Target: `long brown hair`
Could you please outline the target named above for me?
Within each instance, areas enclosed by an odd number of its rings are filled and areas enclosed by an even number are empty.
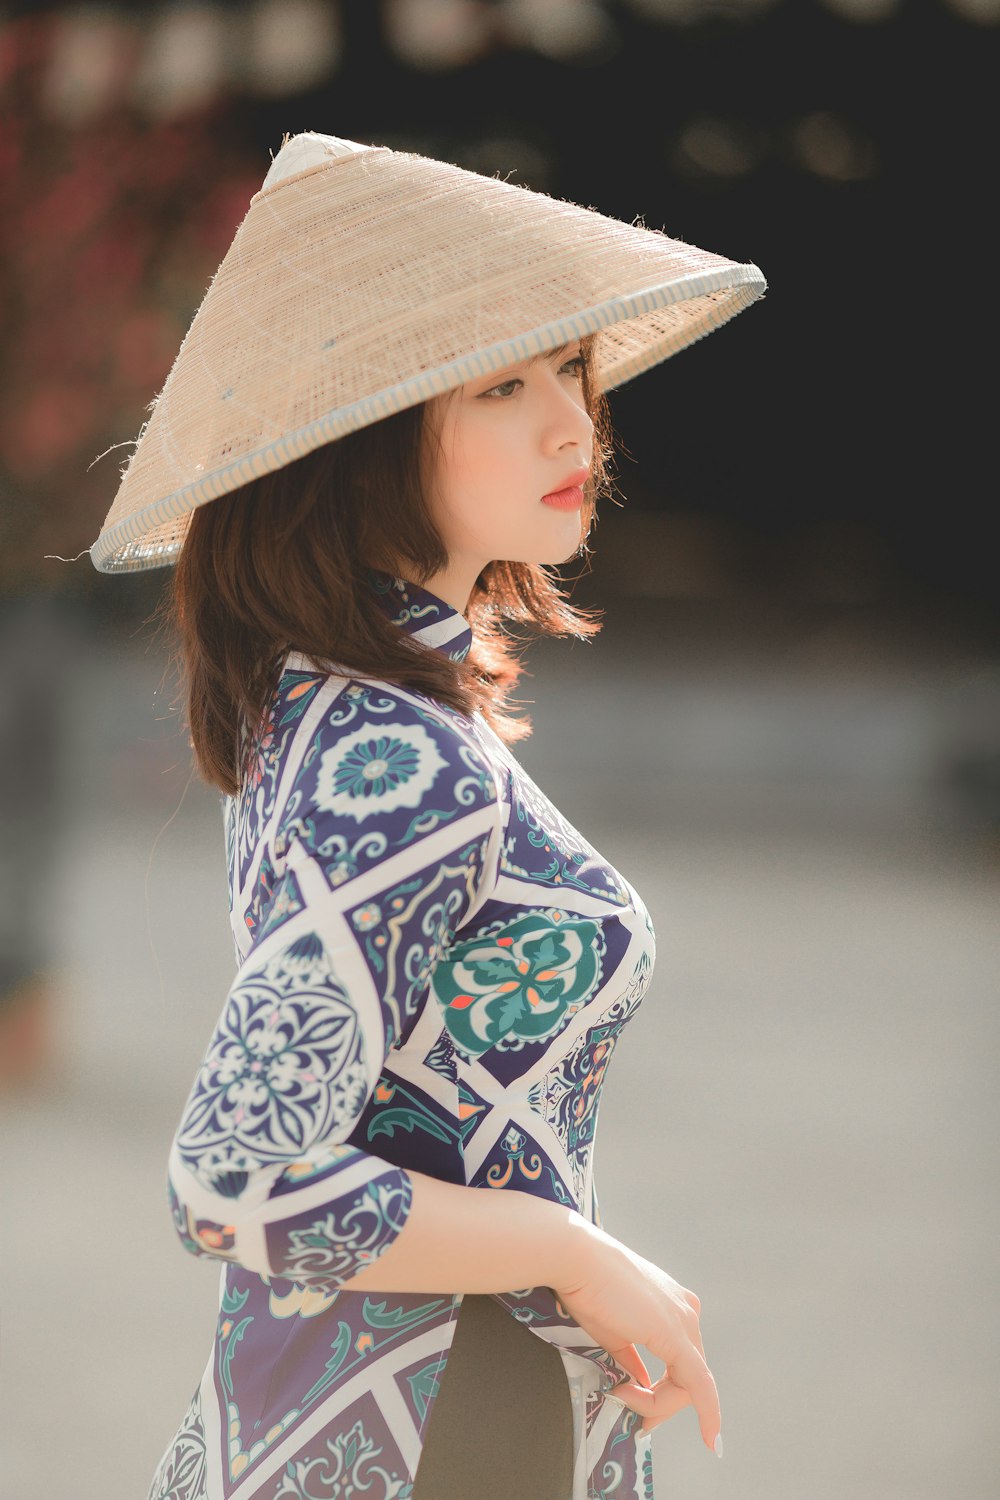
[[[589,637],[601,629],[598,613],[569,605],[562,587],[545,565],[494,560],[480,573],[465,613],[474,641],[464,663],[415,641],[388,618],[367,575],[370,567],[396,573],[419,585],[447,564],[447,553],[429,512],[422,481],[430,426],[423,403],[366,426],[195,510],[158,614],[170,635],[196,766],[205,781],[230,795],[236,794],[252,758],[286,652],[300,651],[328,671],[342,669],[417,690],[469,716],[477,709],[507,744],[531,734],[530,721],[507,712],[507,696],[523,671],[502,620],[526,624],[541,634]],[[582,341],[584,397],[595,430],[592,469],[584,491],[580,552],[589,557],[585,541],[596,516],[596,497],[608,483],[614,438],[606,398],[595,390],[593,334]]]

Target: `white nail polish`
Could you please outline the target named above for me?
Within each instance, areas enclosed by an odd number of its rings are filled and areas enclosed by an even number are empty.
[[[723,1444],[721,1432],[716,1435],[713,1446],[716,1454],[721,1459],[723,1455]]]

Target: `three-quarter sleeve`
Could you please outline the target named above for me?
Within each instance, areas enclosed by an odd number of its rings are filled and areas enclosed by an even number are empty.
[[[358,688],[338,693],[296,746],[271,823],[270,891],[191,1090],[169,1157],[169,1195],[180,1241],[193,1253],[234,1261],[262,1275],[335,1288],[380,1256],[405,1225],[411,1200],[410,1174],[355,1143],[352,1136],[380,1078],[390,1048],[404,1040],[427,1000],[431,974],[457,931],[482,904],[497,856],[499,837],[497,790],[489,763],[474,739],[415,697]]]

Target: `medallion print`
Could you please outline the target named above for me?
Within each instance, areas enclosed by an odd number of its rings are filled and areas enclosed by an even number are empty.
[[[580,1042],[528,1091],[529,1103],[553,1128],[560,1140],[573,1172],[573,1190],[578,1204],[583,1202],[588,1164],[595,1135],[603,1079],[620,1035],[639,1007],[649,982],[651,963],[645,950],[640,956],[626,992],[607,1009],[599,1024],[589,1029]]]
[[[321,754],[315,795],[318,806],[327,811],[352,817],[359,823],[376,813],[385,814],[401,807],[416,808],[447,764],[422,725],[391,723],[374,728],[364,726],[344,736],[330,749]]]
[[[407,1500],[412,1494],[412,1484],[399,1454],[385,1455],[390,1467],[378,1462],[385,1450],[366,1431],[363,1421],[359,1419],[348,1429],[317,1445],[318,1455],[312,1459],[307,1454],[288,1464],[285,1475],[273,1493],[273,1500],[364,1500]]]
[[[204,1500],[206,1493],[206,1452],[205,1437],[200,1410],[200,1397],[196,1394],[170,1447],[162,1459],[151,1484],[148,1500]]]
[[[532,883],[580,890],[621,907],[629,906],[628,893],[619,875],[549,801],[516,760],[505,749],[504,754],[510,773],[511,814],[501,856],[501,866],[504,872]]]
[[[327,1290],[352,1277],[378,1258],[404,1226],[412,1201],[412,1187],[406,1172],[386,1165],[386,1170],[352,1195],[337,1197],[322,1212],[296,1216],[266,1228],[269,1261],[277,1275],[304,1286],[315,1285]]]
[[[244,913],[244,922],[248,933],[252,940],[259,927],[262,910],[271,902],[274,892],[275,870],[266,851],[262,858],[257,874],[251,899]]]
[[[452,660],[461,661],[468,655],[472,642],[472,632],[466,620],[452,607],[425,589],[379,569],[370,569],[369,576],[376,598],[396,626],[409,634],[418,633],[430,624],[450,622],[454,627],[454,634],[436,648]]]
[[[268,1310],[273,1319],[317,1317],[328,1310],[340,1294],[338,1288],[328,1292],[317,1287],[308,1287],[294,1283],[287,1292],[272,1288],[268,1301]],[[276,1278],[282,1287],[287,1284],[284,1278]]]
[[[554,1197],[555,1201],[568,1203],[569,1196],[538,1144],[512,1123],[503,1137],[480,1168],[473,1180],[473,1185],[482,1185],[499,1190],[509,1186],[526,1190],[526,1183],[539,1183],[538,1196]],[[557,1184],[555,1193],[548,1192],[552,1183]]]
[[[604,940],[599,924],[587,919],[575,919],[561,909],[540,909],[512,922],[502,922],[478,936],[454,944],[434,973],[432,984],[451,1038],[467,1058],[473,1058],[509,1038],[532,1043],[552,1036],[592,997],[600,983]]]
[[[374,1091],[372,1104],[369,1109],[365,1134],[368,1141],[374,1143],[379,1136],[394,1138],[398,1129],[410,1134],[419,1132],[450,1145],[454,1143],[459,1133],[454,1119],[443,1112],[440,1107],[424,1093],[383,1073]]]
[[[325,680],[322,674],[288,670],[281,675],[275,695],[255,740],[248,773],[244,778],[238,796],[229,800],[232,808],[233,824],[232,838],[238,851],[238,867],[235,872],[240,887],[245,882],[255,849],[274,807],[278,781],[288,748],[304,713]],[[250,750],[250,733],[245,721],[240,722],[241,755]],[[232,872],[235,866],[231,857],[229,867]]]
[[[332,1389],[353,1379],[362,1367],[386,1360],[386,1367],[398,1362],[407,1362],[406,1345],[411,1338],[448,1324],[454,1317],[454,1297],[422,1300],[420,1294],[407,1294],[376,1302],[364,1293],[339,1292],[332,1301],[328,1318],[319,1313],[315,1319],[316,1335],[309,1340],[309,1357],[303,1361],[293,1409],[279,1415],[284,1423],[307,1412]],[[269,1429],[279,1417],[278,1412],[265,1412]],[[256,1345],[249,1355],[259,1370],[259,1350]],[[277,1290],[282,1302],[290,1300],[288,1295],[275,1288],[270,1294],[272,1301]],[[279,1280],[279,1288],[293,1285]]]
[[[446,1031],[443,1030],[434,1045],[425,1055],[423,1060],[424,1065],[453,1083],[457,1082],[457,1069],[454,1049]]]
[[[496,805],[496,787],[486,759],[475,745],[448,733],[448,727],[418,703],[377,697],[351,682],[317,730],[280,815],[274,841],[275,859],[283,858],[296,840],[321,867],[334,890],[458,818]],[[344,734],[344,726],[357,720],[357,726]]]
[[[460,1079],[457,1084],[458,1100],[458,1112],[463,1150],[467,1147],[479,1126],[492,1110],[490,1104],[476,1092],[466,1080]]]
[[[488,839],[487,835],[460,849],[456,861],[444,860],[383,892],[379,898],[349,912],[378,992],[383,1013],[387,1048],[401,1043],[408,1035],[426,997],[432,971],[447,948],[462,912],[472,904],[485,862]]]
[[[222,1498],[236,1480],[248,1496],[271,1496],[276,1477],[255,1486],[252,1470],[265,1455],[281,1449],[281,1469],[296,1452],[302,1421],[341,1384],[382,1363],[382,1372],[415,1368],[407,1347],[409,1339],[448,1327],[454,1316],[454,1299],[409,1295],[379,1299],[348,1291],[324,1295],[314,1287],[307,1290],[285,1279],[249,1277],[241,1290],[231,1280],[224,1297],[215,1357],[216,1385],[226,1418],[226,1484],[211,1491]],[[342,1408],[306,1450],[311,1458],[331,1431],[342,1431],[351,1421]],[[356,1408],[376,1424],[381,1420],[377,1402],[369,1395]]]
[[[429,1362],[396,1374],[396,1384],[403,1394],[417,1427],[422,1426],[427,1419],[433,1401],[439,1392],[441,1375],[445,1362],[442,1354]]]
[[[313,934],[301,937],[234,987],[205,1059],[176,1140],[183,1161],[198,1178],[226,1198],[240,1196],[252,1170],[262,1164],[292,1160],[314,1143],[357,1118],[367,1095],[367,1079],[356,1011],[332,972],[329,958],[319,936]]]
[[[258,936],[262,938],[269,935],[285,922],[305,908],[294,871],[287,871],[275,889],[269,905],[265,910],[263,921]]]
[[[601,1460],[590,1476],[588,1483],[588,1500],[618,1500],[622,1497],[642,1496],[642,1500],[654,1500],[649,1482],[652,1477],[650,1464],[645,1463],[643,1476],[639,1475],[638,1442],[643,1442],[646,1460],[649,1453],[649,1436],[641,1431],[641,1415],[626,1407],[608,1437]]]

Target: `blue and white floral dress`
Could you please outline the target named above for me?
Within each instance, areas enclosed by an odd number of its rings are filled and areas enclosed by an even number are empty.
[[[348,675],[331,675],[295,652],[286,659],[254,770],[224,809],[237,970],[169,1154],[169,1193],[176,1230],[188,1251],[223,1261],[217,1329],[204,1377],[154,1479],[150,1500],[407,1500],[445,1367],[463,1296],[351,1292],[340,1285],[382,1253],[405,1225],[412,1197],[408,1168],[483,1190],[539,1194],[599,1222],[592,1154],[602,1080],[619,1037],[647,988],[654,955],[653,925],[637,892],[558,812],[479,715],[467,717],[418,692]],[[497,1301],[562,1356],[575,1412],[574,1500],[653,1500],[650,1444],[637,1415],[604,1393],[627,1373],[568,1316],[549,1287],[497,1293]],[[424,589],[373,571],[370,584],[399,628],[454,659],[464,659],[473,638],[463,615]]]

